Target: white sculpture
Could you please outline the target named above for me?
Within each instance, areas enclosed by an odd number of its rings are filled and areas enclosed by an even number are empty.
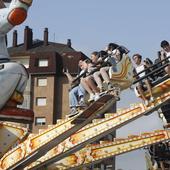
[[[2,109],[6,104],[8,105],[10,99],[16,94],[21,97],[23,93],[28,79],[28,74],[26,70],[23,65],[13,62],[10,61],[10,57],[7,51],[7,49],[5,37],[8,32],[15,26],[20,24],[26,19],[29,6],[32,4],[32,0],[12,0],[8,7],[0,9],[0,109]],[[3,4],[2,0],[0,4]]]

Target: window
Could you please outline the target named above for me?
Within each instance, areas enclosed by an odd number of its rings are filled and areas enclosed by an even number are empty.
[[[37,78],[37,85],[40,86],[47,86],[47,78]]]
[[[48,59],[39,59],[38,62],[38,66],[41,67],[48,67]]]
[[[41,126],[46,124],[46,118],[44,117],[36,117],[35,120],[35,125],[41,125]]]
[[[38,97],[40,98],[36,98],[36,105],[39,106],[46,106],[47,102],[46,98],[44,97]]]

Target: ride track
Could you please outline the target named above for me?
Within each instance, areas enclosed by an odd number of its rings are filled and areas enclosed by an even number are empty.
[[[155,107],[154,105],[150,105],[149,107],[145,107],[142,103],[134,105],[132,107],[113,114],[114,113],[107,113],[105,114],[105,118],[101,119],[94,119],[92,123],[86,126],[76,133],[69,138],[61,144],[56,147],[48,153],[43,157],[39,159],[25,169],[35,169],[44,165],[46,165],[46,166],[58,161],[59,160],[63,157],[65,157],[69,155],[74,151],[74,152],[85,146],[91,142],[93,142],[110,133],[124,125],[144,115],[152,112],[158,109],[164,102],[168,101],[170,97],[170,93],[168,93],[164,96],[163,96],[156,101],[158,103]],[[98,158],[96,155],[96,159]]]
[[[18,144],[24,141],[24,140],[27,136],[28,134],[28,130],[27,128],[23,128],[12,124],[10,123],[0,122],[0,157],[2,157],[8,150],[12,149],[11,146],[16,145],[18,142]]]
[[[124,139],[120,139],[116,138],[114,142],[108,141],[100,141],[100,144],[91,144],[87,146],[79,151],[53,164],[49,169],[51,170],[55,170],[60,169],[60,170],[73,169],[81,168],[81,167],[90,165],[91,164],[95,164],[100,162],[107,158],[115,156],[135,150],[144,147],[149,146],[149,145],[165,141],[170,139],[170,131],[166,130],[161,130],[159,131],[151,132],[147,133],[143,133],[139,136],[135,135],[128,136],[128,138]]]
[[[170,91],[155,100],[155,103],[150,104],[148,107],[141,103],[113,114],[114,113],[105,114],[105,118],[99,119],[94,119],[92,123],[87,125],[83,127],[78,131],[71,135],[71,131],[70,133],[70,137],[63,141],[61,140],[63,135],[65,131],[69,132],[68,130],[73,127],[78,126],[71,123],[76,119],[77,116],[63,120],[58,123],[52,127],[37,135],[34,135],[26,140],[15,148],[10,151],[4,155],[0,162],[0,168],[4,170],[20,169],[24,169],[27,165],[27,169],[35,169],[44,165],[49,165],[62,159],[79,150],[84,147],[89,143],[95,141],[104,136],[110,133],[124,125],[144,115],[147,115],[161,107],[162,105],[170,99]],[[55,138],[55,141],[59,141],[57,146],[52,145],[54,147],[50,152],[49,147]],[[33,160],[32,156],[36,155]],[[45,148],[41,146],[48,146]],[[45,154],[48,150],[49,152],[46,154]],[[41,153],[39,156],[38,152]],[[45,155],[41,157],[44,153]]]

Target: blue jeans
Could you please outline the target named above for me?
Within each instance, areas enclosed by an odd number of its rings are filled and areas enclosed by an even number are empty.
[[[79,85],[75,87],[69,91],[69,99],[70,107],[76,107],[79,103],[78,104],[78,100],[80,97],[84,97],[85,93],[85,89],[81,86],[83,85]]]

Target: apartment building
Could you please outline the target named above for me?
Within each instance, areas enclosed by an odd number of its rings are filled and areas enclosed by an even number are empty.
[[[72,48],[71,40],[69,38],[66,44],[57,43],[53,42],[49,42],[48,37],[49,33],[47,28],[45,28],[43,36],[43,40],[33,39],[33,33],[32,29],[26,26],[24,32],[24,42],[20,44],[17,44],[18,36],[16,29],[13,33],[13,42],[12,47],[9,47],[8,50],[12,60],[23,64],[27,69],[29,73],[29,79],[24,95],[25,100],[21,107],[25,108],[29,108],[33,110],[35,114],[34,122],[32,128],[34,133],[38,132],[38,128],[46,128],[50,124],[55,124],[56,120],[64,117],[67,112],[69,112],[68,89],[68,80],[62,72],[63,68],[67,68],[73,76],[79,73],[78,62],[81,59],[86,59],[87,57],[85,54]]]

